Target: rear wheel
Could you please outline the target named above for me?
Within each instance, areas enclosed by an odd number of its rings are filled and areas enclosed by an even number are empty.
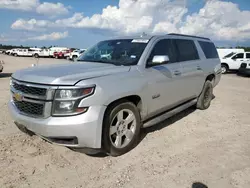
[[[105,114],[103,125],[103,147],[106,153],[112,156],[118,156],[124,154],[132,149],[137,144],[141,126],[140,120],[140,116],[138,108],[132,103],[128,101],[121,101],[110,106]]]
[[[37,54],[34,55],[35,58],[39,58],[39,55]]]
[[[207,80],[204,85],[203,89],[199,97],[198,98],[198,99],[196,107],[201,110],[205,110],[205,109],[209,108],[211,102],[213,98],[213,85],[211,81]]]
[[[13,55],[16,57],[19,55],[16,53]]]
[[[227,65],[226,64],[222,64],[221,67],[222,74],[226,74],[227,73],[229,69]]]

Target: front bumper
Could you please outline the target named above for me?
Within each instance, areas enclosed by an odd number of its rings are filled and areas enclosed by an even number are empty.
[[[101,144],[102,126],[103,117],[106,107],[104,106],[96,106],[90,107],[86,113],[80,115],[67,117],[51,117],[44,119],[34,118],[25,116],[20,114],[13,103],[10,101],[8,105],[10,113],[16,123],[16,124],[24,126],[27,129],[35,134],[52,142],[57,138],[75,138],[78,140],[74,144],[60,143],[56,142],[55,144],[62,145],[67,147],[80,148],[93,148],[97,149],[101,148]],[[51,137],[53,139],[47,139]]]

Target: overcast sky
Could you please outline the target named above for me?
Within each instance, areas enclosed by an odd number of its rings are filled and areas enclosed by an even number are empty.
[[[250,0],[49,0],[45,1],[41,0],[0,0],[0,17],[1,21],[0,34],[0,43],[5,44],[17,44],[37,46],[44,46],[55,45],[71,47],[87,48],[97,42],[114,36],[127,35],[137,35],[144,32],[148,34],[165,34],[174,32],[179,33],[209,37],[219,46],[232,46],[239,45],[250,46]]]

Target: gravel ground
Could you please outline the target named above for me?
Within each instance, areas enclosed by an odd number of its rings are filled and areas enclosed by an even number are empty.
[[[35,58],[18,58],[0,55],[0,59],[5,61],[4,73],[0,74],[0,155],[0,187],[36,188],[53,187],[67,188],[94,187],[141,187],[188,188],[195,187],[195,182],[200,182],[210,188],[242,188],[250,187],[250,149],[249,145],[250,139],[250,79],[239,77],[233,74],[223,75],[222,80],[214,92],[215,96],[210,108],[205,111],[194,110],[189,109],[162,123],[153,127],[143,130],[141,142],[134,150],[122,156],[114,158],[105,156],[92,157],[81,153],[74,152],[66,148],[50,144],[35,136],[30,137],[19,131],[13,123],[7,109],[7,102],[9,98],[9,81],[11,73],[19,69],[27,67],[36,62]],[[39,64],[67,62],[63,60],[48,59],[40,59]]]

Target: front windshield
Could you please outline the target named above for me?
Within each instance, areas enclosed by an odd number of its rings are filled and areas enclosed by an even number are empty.
[[[136,65],[138,62],[147,44],[148,40],[139,40],[127,39],[123,39],[121,40],[109,40],[100,42],[94,46],[86,50],[78,59],[78,61],[98,62],[101,63],[108,63],[116,65]]]
[[[235,54],[235,52],[232,52],[227,55],[222,58],[228,58]]]

